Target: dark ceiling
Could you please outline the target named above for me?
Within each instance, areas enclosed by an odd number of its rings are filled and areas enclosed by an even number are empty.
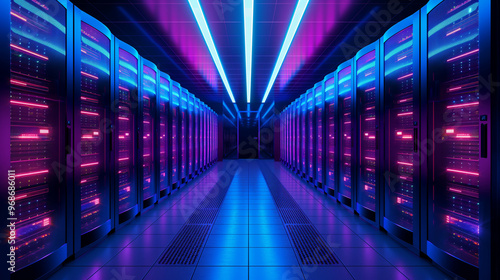
[[[210,55],[187,0],[73,0],[74,5],[106,24],[115,36],[136,48],[143,57],[156,63],[159,68],[210,106],[221,108],[220,101],[227,98],[227,93]],[[391,0],[387,1],[353,0],[310,0],[307,9],[267,102],[275,100],[277,109],[281,109],[319,81],[326,75],[335,70],[339,64],[353,56],[357,50],[381,37],[390,26],[420,9],[428,1],[420,0]],[[240,110],[246,111],[246,85],[243,10],[243,0],[201,0],[200,2],[231,87]],[[251,110],[255,111],[259,108],[295,8],[298,0],[256,0],[254,8],[254,38]]]

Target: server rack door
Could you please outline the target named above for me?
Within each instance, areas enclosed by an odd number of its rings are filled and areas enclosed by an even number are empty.
[[[420,14],[418,12],[394,26],[384,35],[381,47],[381,88],[383,92],[385,149],[384,177],[383,227],[391,234],[419,249],[419,183],[420,171],[418,142],[420,141],[419,125],[420,111],[419,76],[419,26]]]
[[[315,132],[315,127],[314,104],[314,91],[310,88],[306,94],[306,104],[307,108],[306,115],[306,131],[307,137],[306,141],[307,169],[306,173],[308,173],[306,177],[310,182],[314,182],[315,172],[315,152],[314,148],[315,140],[314,142]]]
[[[179,179],[180,181],[180,152],[179,145],[180,141],[179,130],[179,119],[180,110],[179,112],[180,102],[180,85],[176,82],[172,81],[171,110],[171,159],[171,185],[173,189],[177,188],[180,184]]]
[[[1,171],[5,173],[5,180],[15,184],[15,208],[7,216],[16,219],[16,241],[15,245],[16,264],[14,273],[10,274],[12,279],[27,279],[31,277],[39,277],[61,264],[71,252],[72,240],[66,230],[72,216],[70,202],[67,198],[71,196],[70,174],[66,172],[67,165],[71,165],[67,157],[71,152],[70,139],[71,135],[65,133],[65,129],[69,131],[72,119],[65,116],[70,114],[71,102],[66,102],[72,89],[72,59],[65,58],[72,55],[72,5],[64,1],[54,1],[53,5],[44,8],[41,4],[29,4],[23,1],[6,1],[0,5],[2,18],[0,28],[5,36],[9,34],[10,40],[2,39],[2,47],[5,64],[3,78],[11,84],[2,84],[1,105],[3,114],[2,126],[3,162]],[[10,184],[8,190],[13,191]]]
[[[189,178],[192,178],[194,174],[194,142],[193,144],[194,136],[193,130],[194,122],[194,115],[193,117],[194,111],[194,97],[192,94],[188,93],[188,147],[187,152],[189,156],[188,157],[188,174]]]
[[[130,46],[115,38],[115,55],[119,56],[115,60],[115,69],[119,69],[115,77],[115,96],[113,104],[115,126],[113,130],[114,151],[115,181],[115,205],[118,209],[117,225],[131,219],[138,213],[139,208],[138,197],[137,166],[136,141],[135,133],[137,128],[138,106],[139,56],[137,51]]]
[[[200,105],[201,113],[200,111],[201,117],[201,163],[202,169],[205,169],[206,167],[206,162],[205,149],[206,143],[205,145],[206,139],[206,116],[205,118],[206,111],[205,104],[201,103]]]
[[[141,114],[142,120],[141,124],[142,128],[141,135],[141,148],[139,154],[142,159],[142,175],[140,179],[142,182],[142,193],[143,209],[150,207],[157,201],[157,177],[156,162],[158,159],[156,152],[157,140],[155,139],[156,125],[158,121],[156,115],[159,78],[159,74],[157,66],[143,58],[141,59],[142,69],[142,86],[140,96],[142,103],[141,108],[142,110]]]
[[[295,172],[298,173],[301,169],[301,163],[300,159],[301,151],[300,153],[301,141],[301,137],[300,116],[300,99],[295,100],[295,114],[294,118],[295,124],[295,132],[296,138],[295,149],[296,157],[295,168]]]
[[[170,129],[169,127],[170,123],[169,119],[170,113],[170,101],[171,81],[169,75],[163,72],[160,72],[159,103],[159,119],[160,121],[159,134],[157,138],[159,142],[159,154],[160,158],[159,173],[159,184],[160,198],[167,196],[170,192],[171,183],[170,182],[170,154],[169,150],[170,144]]]
[[[336,162],[337,164],[336,155],[337,155],[336,150],[337,147],[336,142],[336,103],[336,74],[335,72],[326,76],[324,80],[325,95],[326,131],[326,175],[325,182],[327,195],[335,196],[337,187],[336,188],[337,181],[336,177],[337,173]]]
[[[181,141],[180,146],[180,183],[185,183],[187,174],[187,117],[187,91],[181,87],[180,96],[180,136]]]
[[[380,183],[379,171],[380,167],[379,131],[380,113],[379,60],[380,56],[379,51],[379,41],[376,41],[359,51],[355,58],[356,68],[356,108],[357,116],[356,145],[359,155],[356,159],[357,176],[356,193],[356,210],[362,216],[372,221],[378,222],[378,214]]]
[[[354,96],[352,86],[353,81],[351,61],[348,61],[339,66],[338,70],[338,82],[337,86],[338,94],[338,100],[340,133],[339,146],[340,150],[339,173],[339,190],[338,198],[341,202],[350,207],[352,206],[353,188],[355,180],[353,165],[353,161],[355,158],[355,150],[353,146],[354,128],[355,127],[352,122],[355,121],[354,116]]]
[[[324,136],[323,138],[324,132],[324,86],[323,82],[321,82],[316,84],[314,89],[315,117],[316,121],[315,125],[316,129],[316,140],[315,138],[316,146],[315,150],[316,152],[316,159],[315,174],[316,172],[315,185],[322,191],[324,191]]]
[[[427,95],[427,135],[432,144],[432,153],[428,156],[427,181],[427,190],[428,208],[426,253],[434,260],[448,269],[468,279],[478,279],[478,267],[483,263],[486,269],[480,271],[483,276],[489,273],[488,263],[492,256],[488,253],[491,242],[487,228],[480,228],[481,223],[490,220],[490,213],[479,211],[489,207],[491,188],[491,167],[488,161],[488,115],[490,111],[490,93],[483,96],[479,93],[487,91],[480,83],[480,73],[489,75],[490,43],[489,32],[479,31],[479,24],[483,17],[488,18],[491,12],[483,8],[490,6],[490,1],[465,1],[447,0],[430,2],[422,11],[422,21],[424,33],[422,49],[426,56],[423,60],[425,67],[423,76],[426,83]],[[486,255],[480,255],[480,248]],[[484,25],[489,28],[491,22]]]
[[[110,169],[111,144],[108,130],[111,110],[109,110],[114,82],[112,75],[114,67],[112,60],[114,52],[114,42],[113,37],[109,30],[100,22],[76,8],[75,9],[75,69],[80,72],[75,73],[75,90],[74,94],[75,118],[75,127],[74,134],[77,158],[75,164],[75,182],[77,183],[75,199],[75,218],[75,236],[75,250],[88,245],[105,235],[112,229],[112,188],[110,188]]]
[[[194,159],[194,166],[195,174],[199,174],[200,164],[199,166],[200,160],[199,161],[200,156],[200,142],[199,144],[200,139],[199,134],[200,136],[200,130],[199,121],[200,117],[199,110],[199,99],[196,98],[194,104],[194,155],[195,153]]]
[[[300,105],[301,109],[300,115],[301,121],[300,119],[301,125],[300,123],[301,135],[301,148],[300,146],[301,154],[301,172],[303,177],[306,177],[307,167],[306,146],[307,140],[306,142],[307,136],[306,123],[307,107],[306,100],[306,96],[304,93],[301,97]]]
[[[290,114],[290,122],[291,142],[291,166],[292,170],[295,170],[296,166],[296,134],[295,115],[295,102],[294,102],[289,106]]]

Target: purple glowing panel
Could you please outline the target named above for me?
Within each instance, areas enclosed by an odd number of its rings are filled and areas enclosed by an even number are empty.
[[[435,7],[428,15],[428,59],[427,78],[428,82],[430,123],[428,132],[434,144],[434,153],[430,162],[430,188],[429,195],[430,209],[428,225],[429,241],[451,255],[478,267],[479,233],[479,180],[481,173],[479,166],[479,86],[479,28],[478,1],[460,0],[448,0]]]
[[[334,190],[335,188],[335,148],[336,150],[335,141],[335,88],[335,77],[333,76],[325,80],[324,84],[325,90],[325,94],[326,118],[327,152],[326,156],[327,158],[326,183],[327,187]]]
[[[323,84],[315,87],[314,94],[316,117],[315,115],[316,120],[315,124],[316,128],[316,167],[315,169],[316,177],[315,179],[318,183],[323,184],[323,128],[324,106],[324,99]]]
[[[300,99],[295,100],[294,109],[294,116],[295,136],[295,168],[300,171],[301,164],[300,159],[301,151],[300,153],[301,141],[301,137],[300,116],[301,109],[300,104]]]
[[[300,104],[300,118],[301,140],[301,148],[300,146],[301,154],[301,170],[303,174],[306,174],[307,170],[307,155],[306,151],[307,149],[306,145],[307,141],[306,142],[307,136],[307,132],[306,128],[307,124],[306,119],[307,113],[306,94],[301,95]]]
[[[169,169],[168,167],[169,159],[168,138],[169,140],[168,127],[169,124],[168,119],[169,110],[170,92],[170,80],[164,77],[160,76],[160,85],[159,90],[160,96],[159,100],[160,126],[159,134],[158,138],[160,151],[160,155],[159,176],[160,180],[159,184],[160,188],[160,191],[166,190],[169,186],[169,180],[168,175]]]
[[[134,207],[137,203],[137,186],[134,175],[135,163],[135,153],[134,144],[136,125],[135,121],[137,104],[138,76],[138,59],[133,55],[123,49],[119,49],[119,70],[118,74],[119,78],[118,95],[118,119],[116,128],[118,132],[115,140],[118,144],[118,157],[116,163],[118,167],[119,209],[120,214]]]
[[[412,77],[399,79],[404,76],[413,75],[414,69],[418,69],[413,62],[414,51],[413,46],[413,26],[409,26],[391,37],[385,42],[384,53],[384,91],[386,114],[387,118],[386,122],[389,129],[387,151],[389,163],[388,172],[397,176],[385,178],[389,181],[386,190],[385,217],[396,224],[409,230],[413,230],[413,215],[414,179],[417,175],[414,166],[414,117],[414,95],[415,81]]]
[[[324,50],[325,45],[331,38],[329,35],[333,32],[335,32],[339,25],[338,22],[344,20],[349,20],[345,18],[352,5],[351,0],[342,0],[340,1],[328,1],[319,3],[310,2],[302,20],[278,77],[280,89],[284,88],[301,68],[305,64],[314,56],[319,52]]]
[[[156,194],[155,187],[155,175],[154,164],[155,160],[154,148],[156,143],[154,138],[155,116],[157,89],[157,77],[158,73],[153,69],[145,65],[143,66],[142,91],[143,106],[142,140],[143,144],[141,154],[143,158],[143,200],[146,200],[152,197]]]
[[[65,162],[63,137],[64,133],[61,129],[65,120],[60,116],[65,114],[66,64],[66,9],[56,2],[48,7],[44,7],[36,1],[29,5],[21,5],[16,1],[11,1],[10,24],[10,151],[3,151],[4,154],[10,152],[10,170],[14,170],[15,179],[16,193],[15,215],[11,218],[17,218],[15,251],[16,257],[16,271],[35,262],[58,249],[65,243],[65,229],[66,225],[64,191],[66,184],[60,181],[52,164]],[[49,19],[61,27],[60,30],[48,20],[41,19]],[[3,191],[7,192],[7,181],[3,185]]]
[[[200,168],[200,159],[199,161],[200,155],[200,112],[199,103],[200,103],[198,99],[195,99],[194,108],[194,160],[194,168],[197,172]]]
[[[357,107],[359,124],[359,171],[359,179],[357,190],[357,202],[364,207],[375,212],[376,188],[377,185],[376,172],[377,155],[376,150],[376,110],[378,94],[377,87],[377,81],[378,70],[376,67],[376,51],[374,50],[362,56],[356,61],[357,74],[356,72]]]
[[[194,163],[194,142],[193,144],[194,136],[193,138],[194,132],[193,130],[194,126],[194,115],[193,117],[194,109],[194,97],[192,94],[188,94],[188,143],[188,147],[187,151],[189,155],[188,162],[188,175],[192,175],[194,170],[193,171]]]
[[[353,141],[352,137],[354,124],[352,124],[353,104],[352,80],[351,65],[342,69],[338,73],[338,93],[340,129],[340,171],[339,194],[351,200],[352,176],[352,162],[353,158],[352,155],[353,149],[352,145]]]
[[[81,137],[80,144],[82,160],[80,165],[81,179],[80,183],[81,195],[81,230],[83,234],[105,223],[109,218],[109,205],[105,202],[109,201],[109,187],[105,182],[106,172],[105,168],[107,151],[105,133],[102,125],[106,120],[108,101],[110,97],[110,41],[104,34],[82,21],[81,26],[81,67],[80,71],[81,79],[81,105],[80,109]]]
[[[307,124],[306,122],[307,128],[306,126],[307,134],[307,173],[310,179],[312,179],[315,177],[314,162],[315,164],[314,151],[314,144],[315,140],[314,129],[315,122],[314,113],[314,90],[309,90],[306,96],[307,100],[306,103],[307,107],[306,118]]]
[[[219,81],[219,76],[202,35],[187,1],[175,3],[175,5],[161,4],[154,0],[142,0],[143,4],[148,12],[148,17],[158,24],[161,30],[168,35],[172,45],[179,51],[188,68],[195,69],[199,72],[205,81],[214,89],[218,87]]]
[[[180,133],[181,131],[180,138],[181,142],[180,147],[180,180],[185,179],[187,174],[187,136],[188,138],[187,131],[188,130],[187,123],[188,115],[187,108],[187,92],[185,89],[181,89],[180,96]]]
[[[171,157],[172,166],[171,169],[171,184],[173,185],[179,182],[179,135],[178,131],[179,125],[179,116],[180,94],[180,88],[176,85],[172,85],[172,91],[171,100],[172,104],[171,109],[172,109],[171,113],[172,123],[171,138],[172,136]]]

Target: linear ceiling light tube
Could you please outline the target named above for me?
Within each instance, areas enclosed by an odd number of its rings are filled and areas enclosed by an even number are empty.
[[[245,44],[246,66],[246,72],[247,94],[247,103],[250,103],[251,99],[251,89],[252,69],[252,65],[253,31],[253,22],[254,0],[244,0],[244,17],[245,39]]]
[[[289,27],[278,58],[264,96],[262,103],[265,103],[270,92],[276,79],[288,51],[290,47],[301,20],[310,0],[299,0],[295,10]]]
[[[188,0],[189,3],[203,36],[208,48],[211,55],[225,87],[230,97],[232,102],[235,103],[235,100],[220,59],[205,18],[200,4],[198,0]]]

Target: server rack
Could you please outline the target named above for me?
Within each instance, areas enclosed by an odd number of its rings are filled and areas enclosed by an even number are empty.
[[[180,139],[181,141],[180,132],[180,84],[172,80],[171,93],[171,134],[170,132],[171,138],[171,183],[172,189],[176,189],[181,185],[180,180]]]
[[[159,71],[155,64],[141,57],[141,74],[140,105],[140,111],[139,166],[142,166],[139,178],[142,188],[142,209],[148,208],[158,201],[158,177],[158,166],[156,163],[158,160],[158,148],[156,134],[159,121],[157,115],[158,109]]]
[[[0,5],[0,31],[5,35],[9,34],[10,40],[4,39],[0,45],[2,56],[2,80],[0,97],[2,161],[1,166],[2,178],[7,183],[15,176],[15,211],[7,216],[16,220],[16,241],[15,245],[16,265],[15,272],[10,274],[10,279],[25,279],[42,276],[61,264],[73,251],[73,236],[71,227],[73,214],[73,204],[71,161],[73,153],[71,142],[72,113],[71,108],[73,85],[73,60],[66,57],[73,57],[73,5],[67,1],[54,1],[50,7],[43,8],[36,4],[29,5],[23,1],[3,1]],[[31,26],[35,22],[40,26],[36,30]],[[32,36],[31,31],[36,31],[38,36]],[[3,191],[12,191],[10,186]]]
[[[494,106],[489,82],[484,82],[492,72],[491,63],[491,1],[476,0],[468,1],[447,0],[443,1],[431,1],[421,10],[422,74],[422,88],[428,92],[422,96],[422,104],[426,104],[426,110],[422,112],[422,120],[424,139],[431,139],[430,150],[426,157],[427,166],[422,173],[423,196],[428,203],[422,205],[422,251],[438,264],[463,277],[470,279],[491,279],[493,267],[492,240],[492,198],[496,194],[499,185],[497,172],[492,173],[492,159],[497,159],[498,155],[493,155],[491,143],[498,140],[491,138],[492,121],[498,121],[498,113],[492,113]]]
[[[194,137],[194,133],[193,129],[194,125],[194,95],[188,92],[187,94],[188,100],[188,134],[187,141],[188,139],[188,147],[187,151],[188,155],[188,178],[192,180],[194,173],[194,141],[193,143]]]
[[[188,119],[187,112],[188,94],[187,89],[181,88],[180,93],[180,141],[181,139],[180,148],[180,183],[183,184],[187,181],[188,171],[188,153],[187,149],[188,137]]]
[[[323,80],[315,85],[314,90],[314,97],[315,115],[316,140],[315,138],[316,145],[315,149],[316,153],[315,180],[315,185],[324,193],[324,177],[325,167],[324,169],[325,150],[324,137],[325,133],[324,118],[325,114],[324,89],[324,85]]]
[[[325,147],[326,153],[325,176],[325,190],[329,196],[334,197],[336,196],[338,180],[336,170],[338,170],[337,149],[337,134],[336,130],[337,116],[336,111],[337,113],[336,74],[338,72],[334,72],[324,77],[325,112],[326,116],[325,120],[326,132],[326,140]]]
[[[200,119],[201,139],[201,152],[200,157],[201,163],[200,163],[203,170],[205,170],[206,166],[206,106],[203,102],[200,105],[200,115],[201,121]]]
[[[355,184],[356,210],[361,216],[379,225],[380,189],[380,179],[381,155],[379,146],[381,113],[380,102],[380,88],[379,84],[380,62],[379,42],[378,40],[364,48],[357,53],[354,59],[356,74],[355,78],[356,122],[356,140],[355,144],[358,155],[353,162],[356,162],[356,174],[357,179]]]
[[[355,93],[353,90],[353,70],[352,60],[348,60],[340,65],[337,69],[338,115],[339,113],[339,132],[340,136],[339,141],[339,169],[338,200],[348,207],[354,207],[352,200],[355,196],[355,188],[356,184],[355,169],[353,165],[356,158],[356,150],[354,146],[355,132],[355,101]]]
[[[171,193],[171,185],[170,181],[171,177],[169,173],[171,169],[171,154],[170,149],[171,145],[170,143],[171,139],[170,112],[171,80],[169,75],[163,72],[160,72],[159,89],[159,133],[157,137],[159,145],[159,188],[160,198],[164,198]]]
[[[300,158],[301,153],[300,149],[301,145],[301,138],[300,117],[300,98],[299,98],[295,100],[294,107],[294,116],[295,138],[295,145],[294,149],[295,153],[295,173],[300,174],[301,163]]]
[[[114,70],[114,37],[106,26],[94,18],[75,7],[74,12],[74,48],[74,68],[81,71],[74,74],[74,120],[75,168],[74,172],[75,192],[74,198],[75,204],[75,217],[80,217],[74,221],[75,244],[75,252],[103,237],[111,231],[114,217],[112,200],[114,193],[111,188],[110,163],[112,149],[110,133],[111,101],[114,84],[113,74]]]
[[[307,130],[306,149],[307,163],[306,165],[307,169],[306,174],[306,179],[310,182],[314,182],[315,178],[315,146],[314,148],[315,140],[315,125],[314,102],[314,94],[313,89],[309,89],[306,94],[306,132]]]
[[[409,244],[415,249],[419,251],[420,213],[420,163],[420,152],[418,143],[421,141],[419,128],[420,124],[420,50],[420,11],[391,27],[381,39],[381,80],[382,102],[384,109],[384,148],[385,152],[383,180],[384,184],[383,189],[381,213],[382,225],[388,233]]]
[[[194,100],[194,154],[195,152],[194,161],[194,171],[195,169],[194,175],[198,175],[200,172],[200,128],[201,130],[200,123],[200,101],[197,97]]]
[[[300,98],[300,116],[301,144],[300,148],[301,154],[300,158],[301,160],[301,176],[305,178],[306,178],[307,166],[307,160],[306,153],[307,145],[306,147],[307,140],[306,119],[307,106],[306,101],[306,94],[303,94]]]
[[[112,105],[114,127],[112,127],[111,132],[114,150],[112,162],[115,165],[109,170],[117,170],[114,172],[114,207],[119,210],[115,212],[115,228],[121,224],[131,219],[137,215],[139,210],[137,168],[136,160],[137,156],[136,144],[136,138],[138,111],[139,59],[140,57],[137,51],[129,45],[115,38],[115,69],[118,69],[114,76],[115,82],[114,95]]]

